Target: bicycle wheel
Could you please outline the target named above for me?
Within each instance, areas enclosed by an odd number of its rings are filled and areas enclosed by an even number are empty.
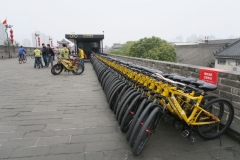
[[[26,63],[27,61],[27,57],[25,55],[23,58],[23,63]]]
[[[159,113],[158,115],[159,109],[159,107],[156,107],[150,114],[146,121],[145,121],[144,125],[141,129],[138,135],[137,136],[135,143],[134,143],[132,152],[134,156],[135,156],[139,155],[142,151],[148,140],[150,135],[152,135],[152,134],[156,128],[157,125],[155,125],[156,121],[158,121]]]
[[[117,106],[116,111],[116,119],[117,121],[118,117],[120,110],[122,107],[124,103],[131,94],[136,91],[136,89],[132,87],[131,90],[130,89],[127,93],[126,91],[125,93],[122,97]]]
[[[113,110],[114,114],[116,114],[117,107],[120,102],[122,98],[126,91],[127,93],[131,88],[132,90],[132,87],[128,85],[126,85],[127,87],[126,88],[124,87],[119,94],[114,105]]]
[[[230,126],[233,120],[234,116],[234,110],[233,106],[230,101],[227,100],[222,98],[217,98],[212,100],[211,100],[203,106],[203,108],[212,114],[220,119],[220,124],[218,123],[209,124],[201,125],[195,127],[195,131],[198,135],[200,137],[203,139],[208,140],[214,139],[218,137],[226,131]],[[198,116],[197,122],[208,122],[215,121],[213,117],[210,116],[203,112]]]
[[[79,67],[78,68],[74,70],[71,70],[71,72],[75,75],[79,75],[83,73],[84,71],[84,66],[80,63],[75,64]]]
[[[132,121],[134,115],[136,111],[138,106],[141,105],[138,103],[141,103],[140,99],[141,95],[137,95],[133,100],[129,106],[124,114],[124,115],[121,122],[120,129],[123,132],[127,132]]]
[[[120,80],[117,84],[116,82],[116,85],[112,87],[110,91],[108,93],[108,97],[107,95],[108,99],[107,99],[109,103],[110,101],[110,97],[111,99],[112,95],[115,91],[116,90],[121,86],[125,85],[125,83],[121,81]]]
[[[217,96],[211,95],[207,95],[205,96],[204,96],[200,104],[201,107],[202,105],[202,107],[208,102],[213,99],[220,98]]]
[[[119,94],[120,96],[121,90],[123,90],[129,86],[125,84],[127,83],[123,84],[123,86],[120,86],[117,88],[115,90],[112,94],[109,101],[109,107],[112,111],[113,109],[115,104],[117,99],[118,99]]]
[[[121,108],[118,115],[117,116],[118,124],[121,125],[122,120],[125,113],[127,109],[130,105],[132,101],[136,96],[140,94],[139,92],[132,92],[134,93],[130,94],[121,107]]]
[[[23,60],[22,62],[22,59],[19,59],[19,64],[22,64]]]
[[[40,69],[40,61],[38,59],[36,64],[39,69]]]
[[[53,75],[57,75],[61,73],[63,69],[63,65],[61,64],[56,64],[51,68],[51,72]]]
[[[138,118],[142,111],[145,107],[145,106],[149,105],[147,103],[147,98],[143,98],[141,101],[140,105],[135,108],[131,109],[131,112],[133,112],[129,114],[133,114],[133,120],[132,118],[131,123],[127,132],[126,137],[127,141],[129,141],[133,130],[137,120],[138,120]]]
[[[155,105],[157,104],[150,103],[146,106],[148,107],[145,107],[143,111],[136,122],[136,123],[131,134],[129,141],[131,147],[133,147],[133,146],[135,143],[137,136],[141,129],[145,124],[146,121],[148,117],[152,111],[153,107],[154,109],[153,105],[157,106]]]

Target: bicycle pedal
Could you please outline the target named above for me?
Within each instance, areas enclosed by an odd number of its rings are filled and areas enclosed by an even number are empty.
[[[164,124],[165,123],[166,123],[168,119],[165,117],[163,119]]]
[[[196,143],[196,138],[191,136],[189,136],[187,137],[191,144],[194,145],[192,144]]]
[[[175,123],[174,126],[177,131],[179,129],[179,125]]]
[[[185,138],[189,136],[190,132],[188,130],[184,130],[183,132],[182,130],[182,136]]]

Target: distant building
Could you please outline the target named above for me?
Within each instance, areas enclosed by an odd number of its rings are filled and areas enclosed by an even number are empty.
[[[8,40],[7,39],[7,35],[5,31],[6,27],[5,29],[5,24],[4,26],[1,22],[0,25],[0,45],[4,45],[4,41]]]
[[[180,63],[196,65],[201,66],[210,67],[214,68],[215,64],[215,58],[213,54],[213,53],[222,48],[238,40],[239,39],[223,39],[219,40],[208,40],[208,42],[202,41],[192,43],[170,43],[173,44],[176,51],[177,62]]]
[[[30,40],[29,39],[25,39],[23,40],[21,45],[25,47],[31,47],[32,46]]]
[[[213,54],[216,58],[215,63],[215,68],[222,69],[224,69],[232,71],[240,71],[240,39],[235,42],[229,45],[227,45],[222,49]]]
[[[114,43],[112,47],[112,49],[117,49],[121,48],[122,44],[118,43]]]
[[[35,33],[32,33],[32,47],[36,47],[37,44],[37,47],[42,47],[41,46],[41,45],[43,42],[46,46],[46,44],[50,44],[49,37],[51,36],[45,35],[45,34],[38,31],[36,33],[40,35],[39,38],[40,36],[40,46],[38,44],[38,40],[39,39],[35,38]]]

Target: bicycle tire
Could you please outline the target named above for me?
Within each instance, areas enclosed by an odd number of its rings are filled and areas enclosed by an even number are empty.
[[[143,98],[141,101],[140,105],[138,106],[135,112],[132,120],[128,130],[126,136],[127,141],[129,141],[134,127],[138,118],[142,111],[145,106],[149,104],[146,103],[148,102],[147,99],[148,98]]]
[[[77,68],[75,72],[75,70],[71,70],[71,72],[75,75],[79,75],[83,73],[84,72],[84,68],[83,64],[79,63],[77,64],[78,66],[78,70]],[[80,72],[78,72],[79,70],[79,68],[81,68]]]
[[[107,80],[105,84],[104,89],[103,89],[105,94],[107,95],[108,90],[109,86],[110,88],[111,86],[114,82],[118,80],[118,77],[114,75],[115,76],[113,76]]]
[[[136,156],[140,154],[141,153],[149,138],[149,136],[153,133],[150,131],[155,130],[155,125],[154,125],[156,122],[158,118],[158,115],[159,109],[157,106],[150,114],[145,122],[143,127],[141,129],[138,135],[137,136],[135,143],[134,143],[132,152],[134,156]]]
[[[121,122],[120,129],[123,132],[127,132],[133,118],[135,112],[134,107],[138,107],[136,106],[140,104],[137,104],[142,101],[139,101],[139,100],[141,96],[142,95],[137,95],[131,103],[125,113],[123,117]]]
[[[114,105],[113,110],[114,114],[116,114],[117,107],[121,100],[121,99],[125,93],[125,92],[129,91],[132,87],[128,85],[127,86],[127,87],[121,90],[121,91],[118,96],[118,97]]]
[[[102,75],[101,77],[100,75],[100,80],[101,86],[102,86],[104,78],[106,78],[106,77],[110,71],[110,70],[107,69]]]
[[[27,57],[25,55],[22,61],[24,62],[22,63],[25,63],[27,62]]]
[[[106,85],[105,89],[105,93],[107,97],[108,99],[109,97],[109,93],[111,90],[112,89],[118,84],[118,83],[123,82],[117,78],[119,77],[114,78],[110,83],[109,81],[108,85]]]
[[[110,98],[111,98],[113,93],[114,93],[115,90],[119,88],[119,86],[121,86],[125,85],[125,83],[121,81],[119,81],[119,82],[115,84],[115,87],[114,85],[108,93],[108,102],[110,102]]]
[[[140,94],[139,92],[132,92],[134,93],[130,94],[121,107],[118,115],[117,116],[118,124],[121,125],[122,120],[125,113],[127,109],[131,103],[131,102],[136,96]]]
[[[118,97],[122,90],[123,90],[129,86],[125,84],[127,83],[125,83],[122,88],[119,88],[114,91],[111,96],[109,102],[109,107],[112,111],[113,109],[115,104],[118,98]]]
[[[136,122],[136,123],[131,134],[129,141],[130,146],[133,147],[134,144],[136,140],[136,138],[140,130],[144,125],[146,121],[146,120],[151,112],[151,110],[155,104],[151,103],[149,103],[144,109],[143,111]]]
[[[208,102],[213,99],[220,98],[218,96],[212,95],[205,95],[202,100],[200,104],[201,107],[202,105],[202,107]]]
[[[120,110],[122,106],[126,100],[132,93],[136,91],[136,89],[132,87],[128,92],[125,92],[120,101],[118,105],[117,104],[116,113],[116,119],[117,121],[118,117]]]
[[[103,90],[104,90],[106,83],[113,78],[113,76],[111,72],[110,72],[105,76],[107,77],[104,77],[102,84],[102,86]]]
[[[51,73],[54,75],[58,75],[62,72],[63,68],[63,65],[61,64],[55,64],[51,69]],[[56,72],[56,69],[60,71],[58,72]]]
[[[200,128],[201,127],[207,126],[208,124],[204,125],[200,125],[195,127],[195,131],[198,135],[200,137],[203,139],[207,140],[211,140],[216,138],[223,134],[230,126],[233,120],[234,116],[234,108],[230,101],[227,100],[222,98],[218,98],[211,100],[205,104],[203,108],[213,114],[212,111],[213,108],[211,108],[214,103],[219,103],[220,107],[219,115],[218,116],[214,115],[217,117],[221,120],[219,126],[216,126],[219,124],[213,124],[209,125],[211,127],[207,129],[206,132],[208,132],[208,133],[203,133]],[[215,132],[213,135],[207,135],[205,134],[209,134],[210,129],[213,130],[211,129],[215,128],[215,127],[220,129],[219,130],[218,132],[216,128],[216,134]],[[205,121],[206,119],[206,115],[203,113],[201,113],[198,118],[197,121],[198,122],[202,122],[201,118],[202,116]],[[226,116],[228,119],[225,125],[221,123],[225,120],[225,116],[223,120],[223,114],[229,112],[230,114]],[[226,111],[224,107],[225,105],[223,104],[226,104],[228,108],[228,111]],[[214,105],[214,109],[218,106]],[[211,110],[211,111],[208,110],[212,109]],[[204,117],[205,115],[205,119]]]
[[[123,83],[123,82],[117,79],[116,81],[111,84],[108,88],[106,92],[107,102],[109,102],[111,95],[111,94],[118,86],[119,85]]]

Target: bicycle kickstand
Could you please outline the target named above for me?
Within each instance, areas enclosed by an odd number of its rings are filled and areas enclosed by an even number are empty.
[[[192,136],[191,135],[193,126],[192,128],[192,125],[190,130],[191,131],[187,130],[182,131],[182,136],[188,139],[191,145],[192,143],[192,145],[196,142],[196,138]]]

